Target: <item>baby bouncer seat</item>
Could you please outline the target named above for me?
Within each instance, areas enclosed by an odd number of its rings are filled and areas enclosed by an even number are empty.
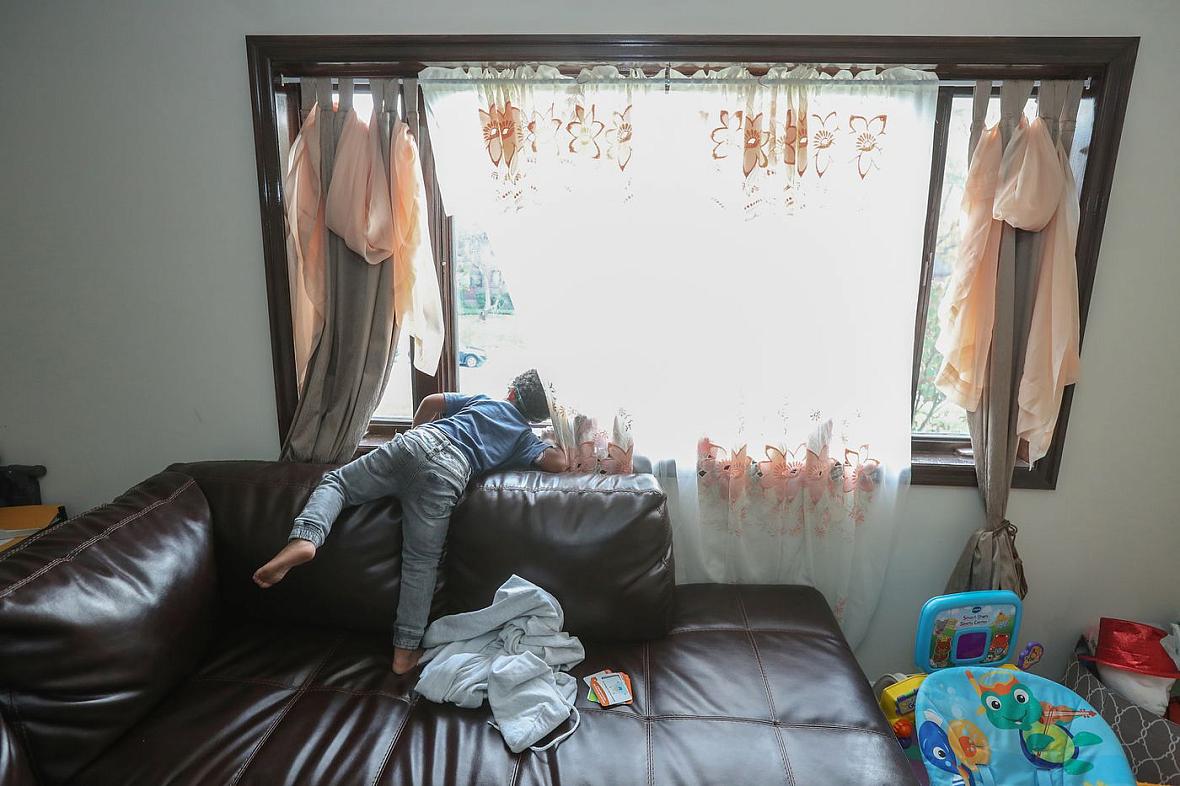
[[[1087,702],[1063,685],[1013,668],[959,667],[935,671],[924,680],[918,693],[915,709],[918,745],[932,786],[1135,786],[1135,780],[1120,743],[1111,729]]]

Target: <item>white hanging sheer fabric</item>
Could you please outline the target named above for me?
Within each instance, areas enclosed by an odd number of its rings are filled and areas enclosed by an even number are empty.
[[[389,186],[393,199],[395,242],[394,308],[398,334],[405,330],[413,339],[413,362],[418,370],[429,375],[436,374],[443,347],[445,329],[440,290],[430,241],[426,193],[417,144],[410,132],[407,122],[399,122],[391,132]],[[416,97],[416,91],[411,90],[410,95]]]
[[[1070,161],[1070,153],[1082,88],[1081,82],[1043,82],[1040,105],[1046,109],[1032,122],[1041,124],[1041,138],[1054,140],[1053,155],[1057,170],[1061,172],[1059,196],[1047,198],[1047,204],[1054,205],[1053,214],[1041,231],[1044,237],[1028,340],[1018,395],[1017,436],[1029,444],[1029,461],[1034,462],[1045,456],[1050,448],[1066,385],[1075,384],[1080,379],[1080,303],[1077,278],[1076,251],[1080,212],[1077,186]],[[1057,93],[1053,100],[1046,100],[1045,93],[1051,90]],[[1059,102],[1062,106],[1059,117],[1053,115]]]
[[[670,497],[679,581],[812,584],[824,593],[853,644],[863,635],[872,614],[892,543],[896,492],[910,461],[910,396],[913,332],[938,82],[934,74],[903,68],[830,74],[807,66],[774,68],[760,78],[741,67],[685,75],[665,71],[651,77],[601,66],[571,78],[540,65],[504,71],[429,68],[420,75],[441,193],[447,213],[475,219],[487,233],[506,280],[535,365],[556,389],[559,399],[610,424],[621,407],[627,414],[636,453],[651,457]]]

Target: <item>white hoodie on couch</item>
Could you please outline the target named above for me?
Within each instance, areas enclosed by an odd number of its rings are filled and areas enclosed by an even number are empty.
[[[544,750],[569,736],[577,728],[579,717],[574,706],[578,681],[567,670],[584,660],[585,652],[580,640],[563,631],[564,617],[560,604],[550,593],[514,574],[497,591],[491,605],[483,609],[439,618],[426,629],[422,643],[424,668],[414,689],[426,699],[473,709],[488,700],[497,727],[514,754],[532,746],[574,714],[574,727],[539,750]]]

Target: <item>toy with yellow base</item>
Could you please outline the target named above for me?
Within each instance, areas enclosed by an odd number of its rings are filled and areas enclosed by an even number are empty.
[[[956,666],[979,665],[1026,670],[1041,658],[1043,647],[1033,641],[1021,654],[1018,665],[1001,665],[1010,658],[1021,621],[1021,600],[1015,593],[1008,591],[978,591],[936,596],[925,603],[919,616],[915,645],[915,664],[920,671],[914,675],[897,674],[884,676],[874,686],[880,707],[908,757],[916,762],[922,758],[916,741],[914,710],[918,691],[928,672]]]

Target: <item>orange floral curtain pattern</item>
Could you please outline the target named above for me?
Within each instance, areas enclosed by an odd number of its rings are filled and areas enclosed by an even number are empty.
[[[892,536],[889,518],[880,514],[892,503],[897,486],[867,443],[844,448],[831,418],[815,426],[806,441],[793,448],[771,444],[751,450],[747,444],[723,446],[706,437],[698,442],[696,460],[697,492],[702,538],[711,549],[756,572],[743,578],[749,581],[773,581],[776,575],[790,575],[823,591],[840,623],[852,623],[854,629],[864,621],[867,598],[863,591],[863,552],[878,549]]]
[[[905,156],[892,163],[889,153],[894,143],[904,147],[908,128],[890,123],[889,91],[861,92],[832,88],[874,83],[885,87],[937,82],[933,74],[906,68],[827,73],[810,66],[775,66],[759,77],[742,66],[690,73],[666,69],[650,76],[635,68],[625,73],[603,65],[569,76],[548,65],[501,70],[428,68],[420,75],[433,135],[449,149],[459,145],[447,139],[464,138],[467,155],[441,168],[440,181],[462,178],[470,185],[472,166],[486,175],[484,183],[503,210],[520,209],[534,202],[551,202],[594,189],[601,194],[631,198],[637,188],[659,189],[658,172],[674,161],[703,178],[719,180],[714,203],[723,210],[736,205],[751,216],[802,207],[810,184],[841,179],[840,187],[870,179],[884,167],[901,165]],[[464,212],[478,194],[452,195],[447,206]],[[573,167],[595,176],[572,185],[567,176]],[[474,156],[473,140],[478,140],[481,156]]]
[[[450,181],[452,173],[466,182],[462,190],[471,190],[471,172],[480,172],[481,198],[491,198],[500,210],[513,211],[535,203],[558,201],[570,193],[570,168],[578,168],[580,180],[591,172],[603,179],[604,188],[625,190],[630,179],[627,172],[633,157],[633,100],[635,93],[652,89],[639,70],[624,72],[610,66],[586,69],[578,78],[568,77],[551,65],[525,66],[509,69],[468,69],[426,68],[420,75],[432,135],[451,153],[440,167],[439,180]],[[443,188],[448,213],[465,197]],[[459,98],[460,108],[454,109],[455,97]]]
[[[573,473],[616,474],[628,474],[634,472],[634,443],[631,416],[623,408],[616,411],[610,421],[611,426],[609,432],[603,425],[606,419],[602,421],[562,403],[551,389],[547,391],[551,424],[542,436],[563,450],[569,462],[569,471]]]
[[[811,520],[811,531],[819,538],[825,537],[835,522],[845,520],[855,525],[865,524],[867,510],[881,477],[881,463],[870,456],[868,444],[859,446],[859,450],[844,449],[843,461],[829,455],[831,446],[822,443],[816,451],[802,442],[794,451],[768,444],[763,448],[764,458],[749,455],[746,445],[729,451],[705,437],[698,442],[697,465],[700,495],[728,505],[725,515],[708,523],[742,532],[744,522],[751,521],[777,535],[801,535],[808,522],[808,512],[817,512],[823,502],[823,511]],[[751,516],[751,506],[767,505],[757,516]]]
[[[856,80],[904,80],[927,79],[926,74],[906,68],[890,68],[884,72],[862,71],[855,77],[850,70],[828,75],[808,66],[773,68],[762,78],[753,78],[747,69],[734,66],[705,77],[700,71],[695,78],[712,78],[725,87],[727,105],[716,112],[716,125],[709,134],[715,160],[734,158],[741,162],[742,177],[751,177],[756,170],[781,171],[787,180],[797,182],[810,173],[820,179],[835,165],[853,169],[862,180],[883,164],[890,113],[874,111],[872,104],[855,106],[832,106],[822,86]]]
[[[748,212],[771,208],[793,209],[801,206],[810,181],[819,184],[839,173],[863,181],[890,164],[888,153],[890,146],[888,99],[885,93],[877,100],[865,100],[864,94],[852,100],[831,87],[859,82],[904,83],[934,79],[930,74],[905,68],[828,74],[809,66],[769,69],[765,77],[755,78],[745,67],[736,66],[709,73],[697,72],[692,80],[714,81],[720,90],[720,105],[710,116],[711,157],[718,162],[718,170],[740,169],[742,180],[741,196]],[[898,138],[906,132],[894,131]]]

